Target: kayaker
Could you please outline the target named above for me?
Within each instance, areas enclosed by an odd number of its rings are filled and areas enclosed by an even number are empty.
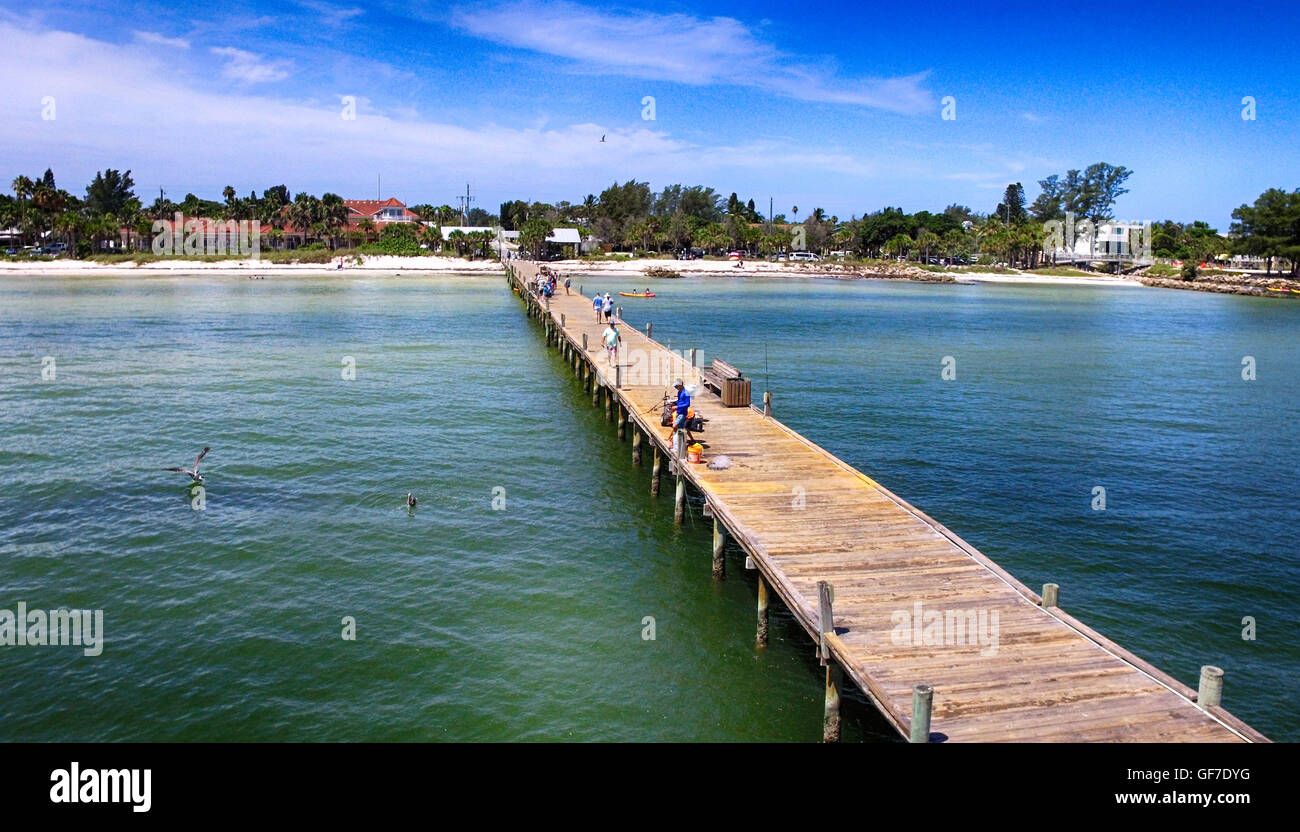
[[[680,378],[675,381],[674,386],[677,392],[675,407],[676,414],[670,436],[670,446],[672,443],[679,428],[685,431],[688,442],[693,443],[695,440],[688,427],[688,417],[691,401],[691,397],[685,388],[683,382]]]
[[[621,337],[614,322],[610,322],[602,336],[603,343],[607,351],[607,363],[613,365],[617,363],[617,353]]]

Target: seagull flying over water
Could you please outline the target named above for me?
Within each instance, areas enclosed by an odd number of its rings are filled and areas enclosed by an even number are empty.
[[[605,143],[606,139],[605,134],[602,134],[602,136],[600,140],[600,143]]]
[[[180,472],[189,475],[194,482],[199,483],[203,483],[203,476],[198,473],[199,466],[201,461],[206,455],[211,450],[206,446],[196,458],[192,469],[188,469],[179,467],[170,467],[161,469],[167,471]]]

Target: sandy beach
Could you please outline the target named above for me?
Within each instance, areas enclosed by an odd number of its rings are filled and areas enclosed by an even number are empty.
[[[1025,274],[930,272],[908,264],[865,265],[834,263],[776,263],[768,261],[746,261],[740,269],[735,262],[714,260],[677,261],[644,259],[615,262],[568,260],[546,264],[559,273],[621,276],[645,275],[647,279],[665,279],[646,271],[665,270],[684,276],[743,277],[755,275],[845,279],[887,279],[932,282],[1139,286],[1141,282],[1133,278],[1102,276],[1056,276]],[[502,265],[496,260],[469,260],[461,258],[417,256],[367,256],[358,265],[348,258],[343,269],[320,263],[276,263],[252,259],[237,261],[166,260],[136,264],[126,263],[107,264],[75,260],[31,261],[0,261],[0,274],[129,276],[150,274],[273,275],[323,276],[362,272],[368,274],[433,273],[499,273]]]

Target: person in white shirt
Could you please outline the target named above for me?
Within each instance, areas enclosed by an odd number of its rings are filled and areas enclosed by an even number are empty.
[[[602,340],[607,352],[607,363],[613,365],[617,363],[617,353],[621,338],[614,322],[611,322],[602,335]]]

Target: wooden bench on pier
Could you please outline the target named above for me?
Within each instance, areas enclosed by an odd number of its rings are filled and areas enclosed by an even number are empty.
[[[726,407],[746,407],[750,405],[751,393],[750,380],[743,377],[740,370],[719,358],[715,357],[710,367],[702,371],[701,378],[704,385],[718,394]]]

